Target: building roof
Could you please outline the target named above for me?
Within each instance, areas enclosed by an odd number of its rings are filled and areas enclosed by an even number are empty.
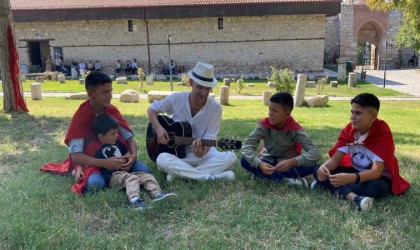
[[[285,4],[293,4],[324,3],[341,3],[341,0],[10,0],[12,11],[27,10],[54,10],[77,9],[125,8],[148,8],[171,7],[185,7],[192,6],[196,7],[203,6],[244,5]]]

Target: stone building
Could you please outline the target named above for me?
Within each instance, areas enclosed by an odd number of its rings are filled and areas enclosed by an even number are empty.
[[[395,36],[398,32],[402,21],[401,12],[395,11],[388,13],[377,11],[371,11],[366,5],[366,0],[343,0],[340,14],[335,16],[327,17],[326,21],[325,48],[325,60],[330,62],[339,57],[341,61],[352,61],[354,65],[360,65],[364,64],[364,67],[372,69],[383,69],[386,61],[387,68],[397,68],[407,66],[408,61],[415,52],[409,48],[398,48],[392,43]]]
[[[322,71],[324,54],[325,25],[327,16],[334,16],[340,12],[341,0],[152,0],[63,0],[59,1],[43,0],[11,0],[12,12],[14,20],[15,32],[21,64],[40,65],[45,69],[45,62],[48,56],[62,56],[66,65],[74,61],[100,60],[107,73],[111,73],[118,58],[123,62],[136,58],[147,73],[155,71],[160,58],[168,66],[170,58],[174,60],[180,72],[190,70],[198,60],[214,63],[217,75],[239,75],[243,74],[256,76],[270,72],[269,66],[287,67],[295,71]]]

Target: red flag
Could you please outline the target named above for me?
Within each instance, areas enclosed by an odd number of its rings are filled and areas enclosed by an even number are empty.
[[[11,77],[13,89],[15,105],[15,111],[17,112],[19,107],[20,108],[25,112],[29,112],[29,111],[26,106],[26,104],[21,93],[21,91],[19,81],[19,74],[18,55],[15,44],[14,39],[13,33],[11,25],[9,25],[7,31],[8,38],[9,52],[10,77]]]

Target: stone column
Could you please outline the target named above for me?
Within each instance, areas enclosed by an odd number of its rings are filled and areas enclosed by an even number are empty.
[[[301,107],[304,101],[304,96],[306,84],[306,75],[304,74],[298,74],[298,78],[295,92],[294,101],[294,106],[299,107]]]
[[[349,73],[348,84],[349,87],[356,87],[357,83],[357,77],[356,73]]]
[[[339,63],[338,65],[338,69],[337,80],[345,80],[346,76],[346,65],[343,63]]]
[[[227,86],[221,86],[220,89],[220,103],[223,105],[228,105],[229,103],[229,88],[231,87]]]
[[[41,83],[31,83],[30,86],[31,92],[31,96],[32,100],[41,100],[42,98]]]
[[[264,92],[263,90],[263,99],[262,101],[263,105],[267,105],[268,107],[269,103],[269,100],[272,95],[272,91],[265,90]]]
[[[61,74],[60,75],[59,74],[57,78],[60,83],[65,83],[65,76]]]

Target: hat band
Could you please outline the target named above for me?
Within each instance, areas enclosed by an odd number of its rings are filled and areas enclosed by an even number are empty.
[[[200,80],[208,82],[213,82],[213,78],[208,78],[197,75],[193,70],[192,74],[193,76]]]

